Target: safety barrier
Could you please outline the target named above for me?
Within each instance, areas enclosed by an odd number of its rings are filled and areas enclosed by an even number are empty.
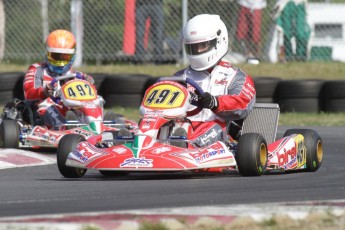
[[[257,103],[275,103],[279,104],[281,112],[345,112],[345,80],[324,80],[316,79],[294,80],[284,80],[278,77],[264,76],[258,76],[253,78],[257,92]],[[95,84],[99,94],[104,97],[106,102],[105,107],[109,108],[117,106],[128,107],[139,107],[146,89],[156,81],[157,77],[141,74],[121,74],[91,73],[95,80]],[[0,106],[12,100],[12,98],[24,99],[23,90],[22,86],[25,72],[5,72],[0,74]]]

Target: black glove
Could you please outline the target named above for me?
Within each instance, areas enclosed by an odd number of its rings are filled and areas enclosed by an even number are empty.
[[[190,98],[190,103],[195,106],[198,106],[209,109],[214,110],[218,108],[218,101],[216,97],[207,92],[202,95],[199,95],[195,93],[191,92],[190,93],[191,97]]]
[[[191,92],[190,93],[190,103],[195,106],[201,106],[200,102],[201,98],[198,94]]]
[[[203,108],[205,108],[209,109],[214,110],[218,108],[218,99],[214,96],[207,92],[205,93],[204,94],[200,96],[200,101]]]

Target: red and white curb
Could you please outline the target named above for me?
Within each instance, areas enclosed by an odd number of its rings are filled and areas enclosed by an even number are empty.
[[[24,150],[16,149],[0,149],[0,169],[12,168],[21,167],[34,166],[43,165],[56,164],[56,156],[54,155],[46,155]]]
[[[335,200],[331,201],[324,201],[285,203],[270,203],[246,205],[215,206],[185,207],[169,209],[167,208],[158,209],[136,210],[105,212],[73,213],[69,214],[30,216],[0,218],[0,229],[39,229],[45,230],[56,229],[63,229],[74,230],[87,229],[86,226],[92,226],[96,229],[139,230],[141,224],[145,222],[154,223],[159,223],[169,225],[169,229],[185,229],[187,223],[190,226],[200,224],[214,226],[217,224],[228,224],[240,217],[250,217],[256,221],[260,221],[271,218],[278,215],[288,215],[291,219],[300,220],[305,218],[312,213],[324,213],[333,215],[345,219],[345,200]]]

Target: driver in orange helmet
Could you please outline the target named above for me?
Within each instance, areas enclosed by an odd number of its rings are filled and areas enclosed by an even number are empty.
[[[42,63],[35,63],[29,66],[25,76],[23,86],[25,99],[33,106],[37,106],[37,110],[39,119],[36,120],[34,125],[46,125],[48,128],[57,127],[65,123],[65,116],[68,109],[61,103],[55,103],[51,98],[53,95],[54,90],[50,83],[55,77],[69,74],[76,73],[76,77],[94,83],[94,79],[90,76],[80,72],[75,72],[71,70],[72,65],[75,59],[76,49],[76,41],[74,36],[70,31],[60,29],[54,31],[49,34],[46,40],[45,55],[45,61]],[[58,81],[57,84],[61,84]]]

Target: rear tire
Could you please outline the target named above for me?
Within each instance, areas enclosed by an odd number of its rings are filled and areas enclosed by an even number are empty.
[[[58,145],[57,154],[57,162],[58,168],[61,174],[62,175],[67,178],[79,178],[83,176],[86,172],[87,170],[85,169],[66,166],[66,161],[69,154],[71,152],[74,150],[78,143],[79,143],[86,140],[83,136],[76,134],[68,134],[64,136],[63,136]]]
[[[268,153],[267,144],[265,138],[261,134],[255,133],[246,133],[242,135],[239,138],[236,152],[235,157],[239,171],[242,176],[261,176],[265,172],[267,164],[268,157]]]
[[[3,148],[19,148],[19,126],[16,120],[6,120],[6,119],[2,121],[0,127],[0,147]]]
[[[322,140],[318,133],[314,130],[310,129],[289,129],[284,133],[284,137],[289,136],[293,134],[300,134],[304,136],[304,140],[306,149],[306,171],[310,172],[314,172],[319,169],[322,163],[323,155],[323,145]]]

